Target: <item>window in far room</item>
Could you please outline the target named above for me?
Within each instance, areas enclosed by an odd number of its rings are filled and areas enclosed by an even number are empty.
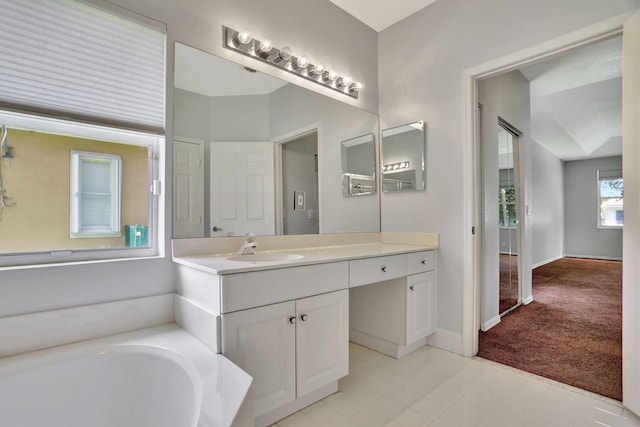
[[[598,228],[623,228],[624,218],[623,202],[624,196],[624,183],[621,169],[613,170],[598,170],[598,202],[599,207],[598,224]]]

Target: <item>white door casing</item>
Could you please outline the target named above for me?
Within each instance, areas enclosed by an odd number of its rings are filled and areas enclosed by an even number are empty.
[[[623,23],[623,86],[622,90],[623,116],[623,175],[625,190],[624,195],[623,272],[623,403],[630,410],[640,415],[640,295],[638,280],[640,276],[640,265],[637,261],[640,256],[640,176],[638,169],[640,161],[640,12],[636,12]]]
[[[477,79],[507,72],[543,59],[555,56],[592,43],[623,35],[623,177],[625,181],[625,221],[623,242],[623,404],[636,414],[640,414],[640,309],[640,287],[638,283],[640,276],[640,266],[636,261],[640,256],[640,176],[638,169],[640,158],[640,12],[619,15],[557,38],[465,70],[463,74],[463,83],[467,101],[465,109],[466,143],[463,150],[464,172],[464,216],[469,227],[476,225],[475,188],[477,178],[476,157],[476,132],[478,124],[476,113],[477,100]],[[474,262],[474,238],[471,233],[465,234],[464,251],[463,323],[462,350],[463,355],[472,356],[477,353],[478,321],[477,315],[479,286],[477,279],[478,262]]]
[[[174,138],[173,143],[173,238],[190,237],[204,237],[204,177],[202,160],[204,156],[204,141],[200,140],[184,138]]]
[[[274,176],[274,147],[272,142],[252,142],[212,142],[210,158],[211,165],[210,184],[211,200],[210,204],[211,228],[211,236],[241,236],[251,232],[260,235],[275,235]]]

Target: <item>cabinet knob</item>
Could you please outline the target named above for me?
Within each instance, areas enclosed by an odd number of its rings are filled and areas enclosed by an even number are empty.
[[[308,316],[307,314],[302,314],[300,317],[303,322],[307,320]]]
[[[212,229],[212,231],[216,232],[218,231],[222,231],[222,228],[218,227],[219,226],[214,226]]]
[[[414,285],[412,285],[408,288],[412,291],[416,290],[415,289]]]
[[[291,324],[295,324],[296,322],[296,318],[295,316],[291,316],[289,319],[289,321]]]
[[[382,268],[381,266],[381,271],[384,272],[386,272],[387,268],[388,267],[384,266]]]
[[[423,259],[421,260],[421,264],[426,265],[426,261],[427,260]]]

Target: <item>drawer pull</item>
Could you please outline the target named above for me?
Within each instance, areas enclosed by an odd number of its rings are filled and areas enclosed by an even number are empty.
[[[385,266],[381,267],[381,271],[384,272],[388,271],[387,270],[387,268],[388,267]]]
[[[307,320],[308,316],[307,314],[302,314],[300,317],[303,322]]]
[[[412,291],[416,290],[415,289],[415,286],[413,285],[412,285],[408,288]]]
[[[289,319],[289,321],[291,324],[295,324],[296,322],[296,318],[295,316],[291,316]]]
[[[426,261],[427,260],[423,259],[421,260],[421,264],[426,265]]]

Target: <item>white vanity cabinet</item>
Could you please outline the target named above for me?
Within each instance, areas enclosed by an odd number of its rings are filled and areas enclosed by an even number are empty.
[[[350,337],[352,341],[396,358],[401,357],[426,344],[426,337],[435,332],[435,296],[434,257],[433,250],[404,254],[403,259],[404,263],[396,267],[395,271],[402,267],[404,274],[393,275],[394,278],[373,283],[364,283],[356,277],[357,287],[350,288]],[[372,268],[376,268],[375,274],[379,275],[380,265],[385,266],[392,262],[398,264],[395,256],[388,260],[383,257],[351,261],[358,264],[358,269],[367,262]],[[371,277],[371,272],[365,273]]]
[[[407,277],[405,286],[406,300],[406,344],[410,344],[430,335],[435,331],[435,289],[434,272],[430,271],[423,273],[415,274]]]
[[[256,425],[267,425],[283,417],[277,413],[271,416],[270,412],[289,404],[295,405],[296,398],[300,400],[302,407],[309,405],[302,398],[335,382],[340,378],[348,374],[348,289],[300,299],[243,310],[222,315],[222,353],[254,378],[253,394],[254,398],[254,411],[257,418]]]

